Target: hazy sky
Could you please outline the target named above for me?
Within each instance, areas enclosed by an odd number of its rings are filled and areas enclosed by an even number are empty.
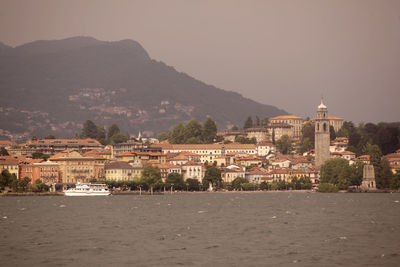
[[[313,116],[322,94],[328,107],[330,115],[340,116],[352,121],[400,121],[400,0],[345,0],[271,1],[267,0],[219,1],[192,0],[94,1],[85,0],[73,1],[38,0],[32,1],[0,0],[0,42],[14,46],[40,39],[60,39],[79,35],[90,36],[103,40],[133,39],[141,43],[153,59],[161,61],[204,82],[226,90],[236,91],[261,103],[272,104],[300,116]]]

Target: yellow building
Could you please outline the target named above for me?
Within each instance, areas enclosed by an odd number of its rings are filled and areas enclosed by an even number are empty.
[[[295,137],[301,137],[302,135],[302,131],[301,133],[303,122],[302,118],[292,115],[282,115],[284,116],[279,116],[271,118],[270,119],[270,124],[274,124],[283,123],[287,124],[293,127],[292,129],[293,133],[290,135],[288,136]]]
[[[102,157],[86,157],[82,155],[76,151],[66,150],[55,155],[50,158],[50,160],[59,164],[60,172],[60,179],[63,183],[67,183],[88,182],[92,179],[102,180],[105,179],[104,170],[104,164],[106,159]]]
[[[9,170],[7,171],[11,174],[14,174],[19,180],[19,159],[15,158],[11,156],[3,156],[1,157],[0,158],[0,172],[2,172],[4,170]]]
[[[135,178],[134,169],[129,163],[122,161],[111,161],[113,162],[106,163],[105,166],[105,176],[106,180],[111,181],[133,181]],[[137,179],[140,176],[136,176]]]

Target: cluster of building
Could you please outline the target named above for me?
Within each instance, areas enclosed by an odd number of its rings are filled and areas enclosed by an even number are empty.
[[[315,149],[302,154],[283,155],[277,152],[271,138],[274,133],[276,140],[284,134],[291,136],[296,146],[296,138],[300,138],[302,126],[307,122],[296,116],[282,116],[271,118],[268,126],[251,128],[244,131],[227,131],[216,134],[225,140],[234,140],[234,136],[241,135],[249,138],[256,137],[257,144],[244,144],[224,142],[209,144],[171,144],[167,142],[148,144],[133,138],[125,143],[104,146],[94,139],[32,139],[24,144],[15,144],[9,141],[0,141],[0,146],[7,149],[9,156],[0,156],[0,171],[6,169],[19,179],[27,177],[34,183],[38,180],[47,184],[89,182],[94,180],[132,181],[140,178],[144,167],[149,164],[156,166],[160,169],[162,179],[165,180],[170,173],[180,173],[184,179],[197,179],[200,183],[204,177],[207,164],[215,164],[221,171],[223,181],[229,183],[239,177],[244,178],[253,183],[271,182],[282,180],[289,182],[294,178],[309,178],[314,185],[318,184],[319,178],[319,168],[328,158],[339,157],[347,159],[351,164],[358,161],[369,164],[369,155],[363,155],[356,158],[353,152],[347,151],[348,138],[339,137],[330,142],[329,133],[329,126],[333,126],[338,131],[343,123],[343,119],[327,116],[327,107],[322,103],[318,106],[317,117],[312,121],[315,125]],[[386,156],[393,171],[400,170],[400,149],[397,152]],[[49,156],[47,160],[37,159],[31,156],[39,153]]]

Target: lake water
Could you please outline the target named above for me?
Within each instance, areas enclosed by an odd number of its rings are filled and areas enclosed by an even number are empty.
[[[288,193],[202,193],[144,196],[135,195],[100,197],[0,197],[0,266],[151,266],[198,265],[221,266],[400,266],[400,194],[342,194]]]

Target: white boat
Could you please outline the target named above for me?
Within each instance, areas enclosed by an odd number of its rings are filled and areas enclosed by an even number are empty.
[[[77,183],[75,188],[70,188],[64,192],[65,196],[105,196],[110,195],[110,192],[106,184],[99,184],[81,183]]]

